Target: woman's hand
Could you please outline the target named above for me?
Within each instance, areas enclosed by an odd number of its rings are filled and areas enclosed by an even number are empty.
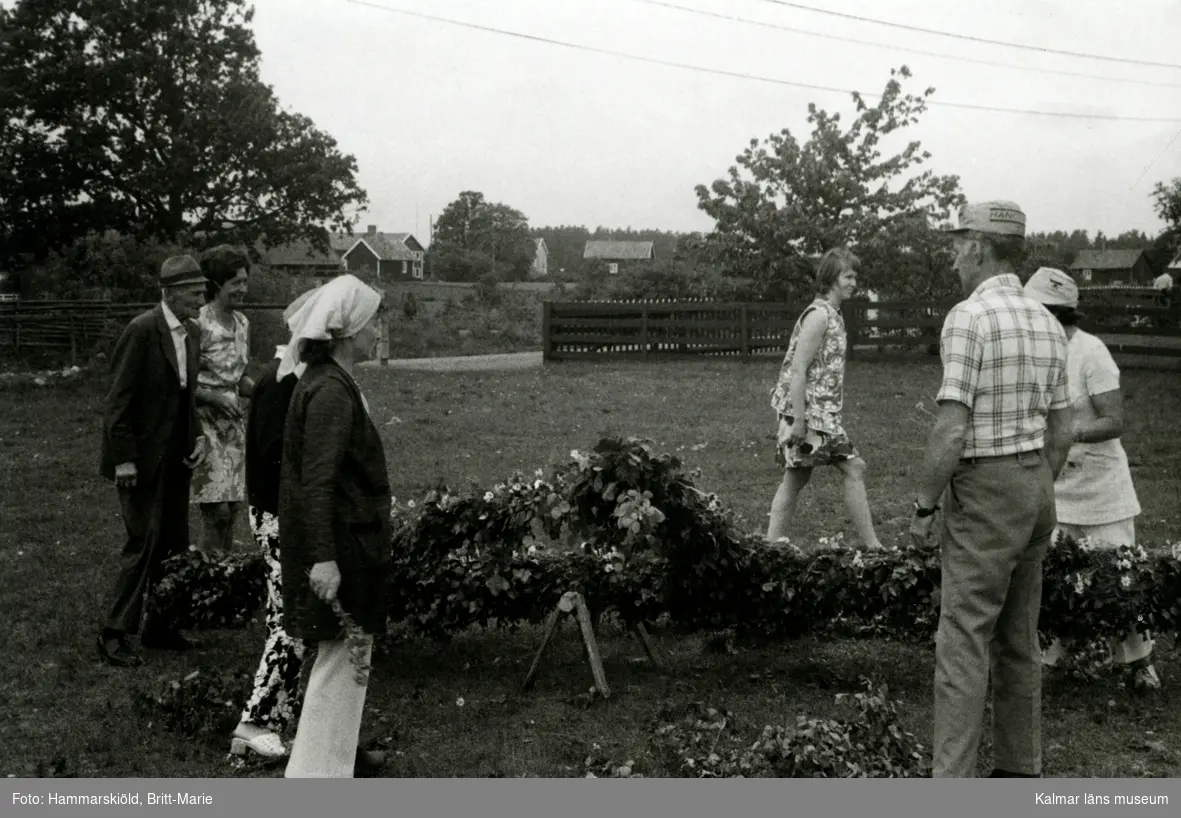
[[[335,561],[318,562],[310,569],[309,580],[312,590],[318,598],[327,603],[336,598],[341,580],[341,575]]]
[[[210,390],[200,390],[197,397],[202,402],[217,409],[233,420],[239,420],[242,416],[242,412],[237,402],[222,393]]]

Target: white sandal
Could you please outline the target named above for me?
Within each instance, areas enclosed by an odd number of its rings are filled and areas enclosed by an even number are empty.
[[[232,737],[230,753],[234,755],[244,755],[250,751],[267,758],[279,758],[287,755],[287,749],[279,737],[273,733],[267,732],[248,740],[238,735]]]

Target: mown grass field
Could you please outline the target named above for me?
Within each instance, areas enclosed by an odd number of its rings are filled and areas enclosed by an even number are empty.
[[[661,708],[699,701],[734,712],[733,732],[753,737],[766,723],[793,723],[796,715],[833,716],[835,693],[857,691],[861,675],[889,685],[905,727],[930,747],[932,648],[880,641],[811,639],[735,653],[712,651],[708,638],[652,633],[665,667],[650,667],[636,641],[607,624],[600,636],[613,697],[589,705],[579,697],[593,682],[571,625],[548,654],[535,690],[525,694],[520,687],[541,637],[537,629],[465,633],[448,644],[397,638],[375,659],[363,737],[390,747],[390,776],[584,776],[587,755],[635,761],[634,771],[655,777],[675,773],[650,750],[651,720]],[[169,732],[133,706],[136,695],[204,666],[253,674],[263,642],[262,616],[247,630],[208,632],[204,650],[188,655],[150,653],[145,668],[113,669],[97,663],[93,645],[123,534],[113,488],[97,477],[99,408],[104,381],[100,375],[65,387],[4,392],[7,410],[0,419],[0,554],[5,568],[0,589],[0,702],[0,772],[7,775],[160,776],[282,775],[280,765],[229,763],[227,735],[187,738]],[[507,373],[437,373],[366,369],[358,375],[383,434],[397,501],[413,500],[438,483],[486,485],[566,459],[571,449],[590,449],[602,435],[643,435],[700,470],[699,487],[719,494],[750,530],[761,530],[780,474],[774,466],[768,394],[776,363],[701,362],[686,364],[564,364]],[[1046,682],[1044,735],[1047,776],[1181,776],[1181,713],[1174,698],[1181,670],[1172,636],[1159,638],[1157,665],[1166,683],[1162,694],[1142,700],[1121,689],[1114,674],[1089,682],[1054,677]],[[929,420],[914,405],[936,391],[939,371],[932,359],[851,362],[846,424],[869,464],[869,495],[881,536],[887,543],[904,536]],[[1181,538],[1181,444],[1177,436],[1181,381],[1172,373],[1127,371],[1124,378],[1127,447],[1143,509],[1137,535],[1149,549]],[[842,532],[852,541],[837,474],[819,470],[802,501],[792,538],[804,542]],[[981,772],[990,770],[987,748],[981,758]]]

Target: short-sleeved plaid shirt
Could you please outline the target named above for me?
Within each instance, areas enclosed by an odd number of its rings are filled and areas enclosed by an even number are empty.
[[[1043,448],[1047,411],[1069,407],[1065,367],[1067,340],[1061,325],[1041,304],[1025,296],[1017,275],[1005,274],[987,279],[966,299],[954,306],[946,317],[941,334],[941,354],[944,371],[937,401],[958,401],[972,410],[962,457],[978,457],[1006,455]]]

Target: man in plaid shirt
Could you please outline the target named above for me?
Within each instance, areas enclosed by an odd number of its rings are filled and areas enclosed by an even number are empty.
[[[1071,440],[1065,368],[1067,339],[1060,325],[1041,304],[1025,296],[1015,268],[1024,247],[1025,215],[1016,204],[1000,201],[966,205],[959,213],[960,227],[952,231],[956,250],[955,268],[967,297],[950,310],[942,328],[941,353],[944,368],[937,419],[925,454],[922,480],[910,531],[918,543],[926,540],[943,498],[941,610],[936,642],[933,766],[934,777],[974,777],[990,673],[992,677],[994,777],[1038,777],[1041,773],[1041,663],[1037,628],[1041,604],[1042,561],[1055,527],[1054,482],[1065,461]]]

